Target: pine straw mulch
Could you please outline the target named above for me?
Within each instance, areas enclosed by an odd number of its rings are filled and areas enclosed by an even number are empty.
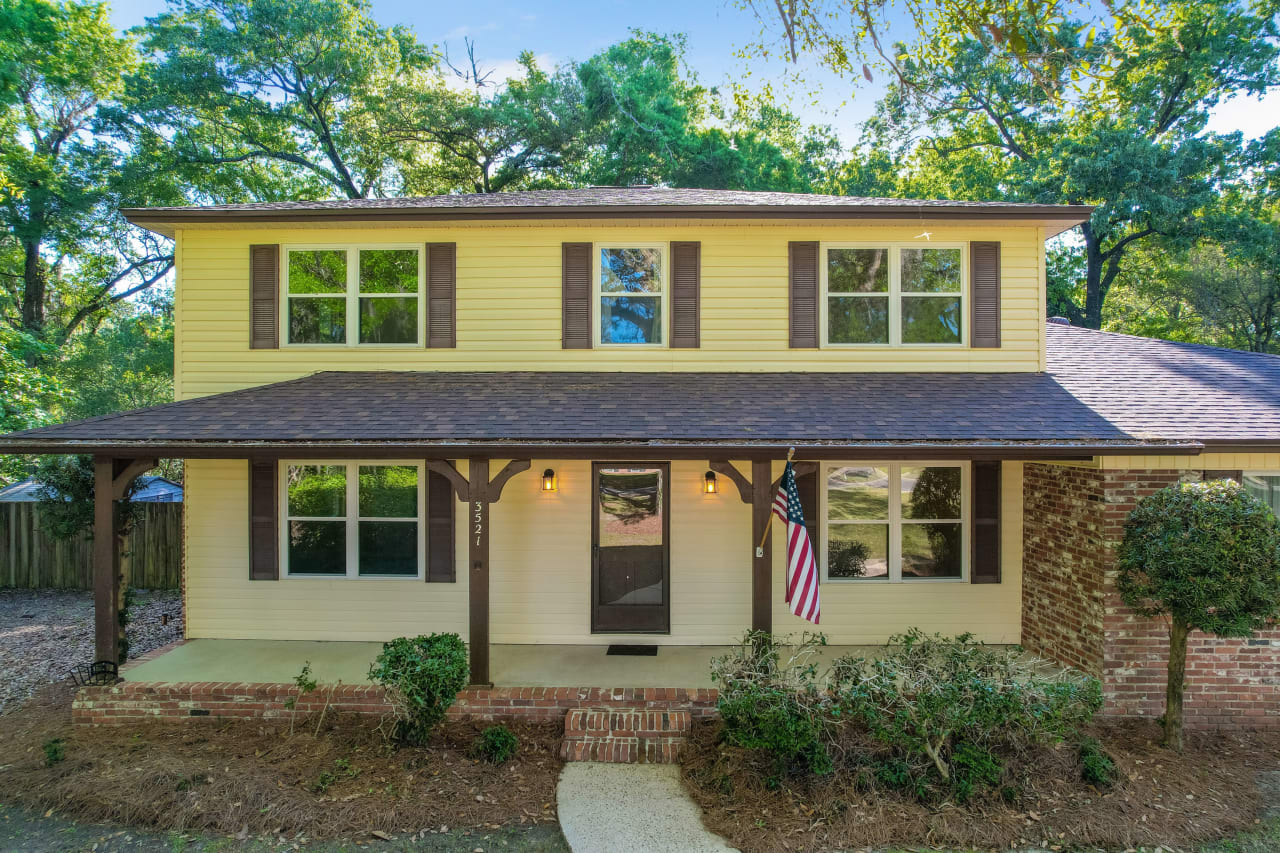
[[[1039,846],[1054,850],[1084,846],[1123,850],[1156,843],[1177,849],[1237,832],[1256,823],[1259,807],[1256,772],[1280,769],[1280,734],[1189,734],[1186,751],[1180,755],[1158,746],[1160,731],[1152,721],[1097,724],[1092,730],[1116,764],[1119,782],[1106,792],[1082,782],[1076,749],[1045,747],[1006,762],[1006,782],[1014,782],[1021,794],[1011,806],[993,794],[962,808],[952,804],[927,806],[891,791],[859,789],[848,772],[813,781],[786,780],[778,790],[766,790],[765,781],[772,773],[773,763],[748,751],[719,743],[720,722],[696,722],[683,763],[685,786],[703,809],[705,824],[745,853],[760,851],[821,851],[921,845],[992,850]]]
[[[449,721],[443,725],[427,748],[388,749],[371,718],[329,713],[318,736],[313,734],[318,720],[299,715],[293,734],[277,722],[201,719],[150,722],[103,728],[72,727],[70,720],[71,687],[60,685],[41,691],[20,709],[0,717],[0,802],[38,809],[53,809],[67,817],[165,830],[210,832],[243,837],[269,835],[317,839],[367,836],[371,833],[401,833],[555,822],[555,787],[562,764],[557,752],[564,729],[559,724],[509,724],[519,739],[519,754],[502,766],[468,759],[465,751],[484,725]],[[46,767],[44,744],[55,737],[63,739],[64,760]],[[333,778],[321,791],[322,773]]]

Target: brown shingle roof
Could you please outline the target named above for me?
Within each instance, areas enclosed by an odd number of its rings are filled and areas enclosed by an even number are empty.
[[[160,230],[181,223],[240,221],[358,220],[459,219],[528,217],[648,217],[663,216],[721,218],[887,218],[970,218],[979,216],[1041,220],[1059,232],[1088,219],[1092,206],[1053,205],[1000,202],[874,198],[794,193],[648,187],[594,187],[577,189],[391,198],[272,202],[191,207],[128,208],[121,212],[133,223]]]
[[[334,449],[372,443],[456,450],[517,444],[633,447],[794,445],[856,447],[907,444],[950,450],[1002,446],[1084,453],[1175,443],[1248,443],[1280,445],[1280,357],[1102,333],[1050,324],[1048,373],[907,373],[325,372],[275,384],[33,430],[0,438],[0,452],[107,451],[118,444],[151,446],[177,456],[180,449],[244,443],[279,448],[313,445]]]

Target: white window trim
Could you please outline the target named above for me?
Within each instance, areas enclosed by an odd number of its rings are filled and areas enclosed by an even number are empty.
[[[817,511],[821,520],[822,544],[820,557],[821,582],[835,584],[871,584],[896,583],[919,584],[942,583],[968,583],[970,568],[971,504],[971,463],[967,461],[943,460],[905,461],[864,460],[860,461],[821,461],[818,474],[821,484]],[[889,469],[889,534],[888,551],[889,573],[885,578],[829,578],[827,573],[830,536],[828,513],[828,470],[834,467],[876,467]],[[935,521],[954,522],[955,519],[906,520],[901,518],[901,495],[900,480],[902,467],[958,467],[961,471],[961,515],[958,520],[961,525],[961,574],[955,578],[903,578],[901,571],[901,528],[903,524],[915,524]],[[866,520],[872,524],[884,524],[884,520]],[[846,522],[836,522],[837,526]]]
[[[344,348],[416,350],[425,346],[426,296],[426,244],[360,244],[294,244],[282,246],[280,262],[280,321],[279,338],[282,348],[329,350]],[[412,250],[417,252],[418,261],[417,316],[417,333],[414,343],[373,344],[359,342],[359,253],[365,250]],[[346,298],[346,341],[342,343],[320,344],[293,343],[289,341],[289,254],[293,251],[345,251],[347,255],[346,293],[340,295]],[[408,298],[415,294],[399,293],[395,294],[363,294],[373,298]],[[291,298],[338,298],[338,293],[327,297],[322,295],[298,294]]]
[[[939,349],[968,348],[970,334],[968,313],[970,301],[969,286],[970,279],[968,242],[932,242],[926,243],[893,241],[875,242],[854,242],[820,242],[819,247],[819,260],[820,294],[818,310],[821,334],[820,341],[823,348],[899,349],[906,348]],[[961,329],[960,341],[956,343],[903,343],[901,339],[901,305],[903,293],[901,289],[901,253],[902,249],[959,249],[961,254],[961,272],[960,307]],[[833,342],[829,340],[828,299],[830,295],[855,298],[889,297],[889,343],[857,343]],[[887,249],[889,257],[889,289],[887,293],[862,296],[851,294],[828,294],[828,249]],[[921,294],[907,291],[906,296],[942,296],[950,294]]]
[[[670,327],[670,292],[669,267],[670,243],[610,241],[593,243],[592,273],[593,281],[592,289],[594,302],[592,306],[593,348],[647,349],[665,349],[669,347]],[[602,298],[629,295],[659,299],[662,342],[641,344],[635,343],[601,343]],[[661,288],[656,294],[630,294],[615,292],[607,292],[602,289],[601,272],[601,251],[607,249],[655,249],[660,251],[659,277]]]
[[[426,498],[424,465],[421,461],[407,460],[305,460],[280,460],[278,473],[279,491],[279,560],[284,569],[282,576],[289,579],[330,581],[349,579],[376,581],[424,581],[426,566]],[[399,466],[416,468],[418,474],[417,553],[418,571],[416,575],[388,575],[360,574],[358,570],[358,526],[360,521],[394,521],[408,523],[409,519],[359,516],[358,493],[358,475],[360,466]],[[305,573],[294,573],[290,570],[288,542],[290,520],[337,521],[335,517],[305,517],[291,518],[288,508],[288,470],[290,466],[340,466],[346,468],[346,500],[347,514],[343,519],[346,525],[346,575],[329,575]]]

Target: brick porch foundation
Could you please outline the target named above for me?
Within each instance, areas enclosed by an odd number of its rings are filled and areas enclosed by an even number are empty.
[[[1157,717],[1163,713],[1167,669],[1168,629],[1163,620],[1140,618],[1124,604],[1115,588],[1115,556],[1127,517],[1139,499],[1186,477],[1200,477],[1200,471],[1095,469],[1029,463],[1024,469],[1023,645],[1033,652],[1102,679],[1105,716]],[[1280,729],[1280,627],[1274,627],[1251,639],[1221,639],[1194,632],[1188,642],[1185,724],[1189,727],[1205,729]]]
[[[337,685],[331,692],[323,686],[301,698],[292,684],[253,684],[220,682],[155,683],[126,681],[112,686],[81,687],[73,703],[72,722],[82,725],[115,725],[155,719],[226,718],[282,719],[293,713],[285,703],[296,697],[296,712],[301,715],[318,713],[327,703],[332,711],[380,716],[391,712],[382,687],[366,685]],[[450,718],[482,720],[532,720],[561,721],[571,709],[679,710],[698,718],[714,716],[717,693],[714,689],[652,688],[493,687],[464,689],[449,712]]]

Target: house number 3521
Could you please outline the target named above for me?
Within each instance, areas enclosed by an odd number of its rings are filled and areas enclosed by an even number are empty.
[[[474,501],[474,527],[475,543],[478,547],[481,542],[481,538],[483,530],[483,523],[484,517],[482,501]]]

